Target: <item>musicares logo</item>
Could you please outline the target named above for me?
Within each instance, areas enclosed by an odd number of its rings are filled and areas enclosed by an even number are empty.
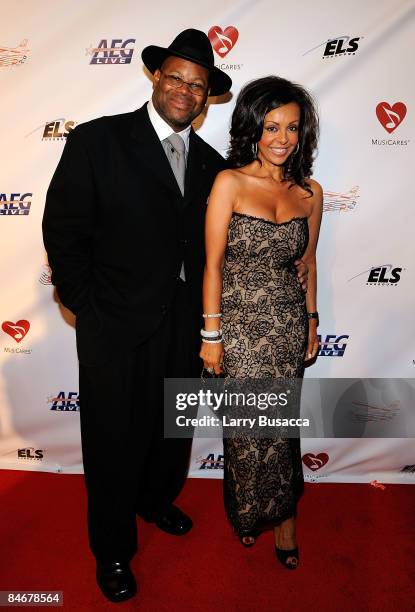
[[[29,321],[25,320],[19,320],[15,323],[11,322],[12,321],[7,321],[3,322],[2,327],[3,331],[12,337],[16,342],[20,343],[26,335],[30,329],[30,325]]]
[[[319,453],[317,456],[312,453],[306,453],[302,458],[303,463],[312,471],[316,471],[322,468],[329,460],[329,455],[326,453]]]
[[[214,26],[209,29],[208,36],[213,48],[218,55],[223,58],[229,53],[236,43],[238,39],[239,35],[238,31],[235,27],[231,26],[227,26],[224,30],[219,26]]]
[[[376,107],[376,114],[379,121],[384,128],[388,133],[392,133],[400,124],[404,119],[407,113],[407,109],[406,105],[402,102],[397,102],[392,106],[387,102],[380,102]]]

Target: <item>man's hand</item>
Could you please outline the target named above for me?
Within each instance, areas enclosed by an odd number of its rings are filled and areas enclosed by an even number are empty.
[[[294,263],[297,269],[297,274],[302,288],[304,292],[307,292],[308,284],[308,267],[306,263],[301,259],[297,259]]]

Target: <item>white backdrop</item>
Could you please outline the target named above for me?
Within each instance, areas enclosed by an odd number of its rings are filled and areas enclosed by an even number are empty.
[[[79,407],[76,352],[72,315],[56,302],[50,281],[40,230],[46,190],[65,143],[65,130],[100,115],[130,112],[151,96],[151,83],[140,60],[141,49],[150,44],[168,45],[179,31],[192,26],[210,34],[217,65],[229,73],[234,83],[232,101],[219,104],[212,100],[198,133],[223,154],[227,149],[229,120],[238,91],[247,80],[274,73],[303,84],[317,96],[321,117],[321,141],[314,176],[325,188],[325,205],[318,256],[321,351],[316,364],[305,373],[310,377],[414,378],[413,315],[415,304],[412,183],[413,114],[414,86],[412,61],[415,26],[414,0],[322,0],[293,2],[217,0],[202,2],[156,0],[150,3],[136,0],[89,0],[85,1],[21,0],[17,3],[2,2],[2,26],[0,34],[1,138],[0,193],[1,270],[0,335],[0,468],[41,470],[71,473],[82,472],[79,430]],[[310,481],[415,482],[415,446],[412,439],[316,439],[303,441],[304,473]],[[194,443],[191,476],[222,477],[221,441],[197,439]]]

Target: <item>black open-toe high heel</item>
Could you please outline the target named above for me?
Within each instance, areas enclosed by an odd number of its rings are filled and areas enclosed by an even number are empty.
[[[293,549],[288,550],[284,550],[279,548],[275,544],[275,549],[276,555],[281,564],[286,568],[290,570],[293,570],[297,568],[299,563],[299,550],[298,546]],[[288,562],[288,560],[291,556],[294,559]]]
[[[256,540],[259,535],[260,531],[254,530],[252,531],[243,533],[239,535],[239,538],[241,543],[245,548],[249,548],[253,546],[255,544]],[[246,541],[248,539],[251,541]]]

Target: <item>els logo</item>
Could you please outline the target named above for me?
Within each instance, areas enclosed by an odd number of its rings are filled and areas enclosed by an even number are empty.
[[[29,447],[23,448],[17,450],[18,459],[28,460],[35,461],[40,461],[43,459],[45,451],[42,449],[36,449],[33,447]]]
[[[34,193],[29,192],[25,193],[10,193],[10,195],[5,193],[0,193],[0,216],[11,215],[20,216],[25,215],[29,215],[31,206],[31,200],[26,198],[32,198],[33,194]]]
[[[312,453],[306,453],[302,458],[303,463],[312,471],[316,471],[320,469],[325,465],[326,465],[329,460],[329,455],[326,453],[319,453],[317,456]]]
[[[239,37],[239,33],[237,29],[233,26],[229,26],[222,30],[222,28],[218,26],[214,26],[209,29],[208,33],[208,37],[211,43],[213,48],[218,55],[223,58],[229,53],[236,43]]]
[[[65,140],[70,132],[75,127],[76,123],[75,121],[67,121],[64,119],[58,119],[51,122],[47,122],[44,127],[43,133],[42,140],[54,141],[59,140]]]
[[[78,412],[80,409],[80,404],[79,393],[76,391],[69,391],[67,394],[63,391],[59,391],[57,395],[51,397],[47,400],[51,405],[49,410],[58,411],[65,411]]]
[[[402,271],[402,268],[393,268],[391,264],[387,264],[387,265],[379,267],[372,268],[369,273],[367,281],[367,285],[380,285],[387,284],[391,286],[396,286],[400,279],[400,275]]]
[[[392,106],[386,102],[380,102],[376,107],[376,115],[379,121],[384,128],[388,133],[392,133],[400,124],[404,119],[407,113],[407,109],[406,105],[402,102],[397,102]]]
[[[2,330],[13,338],[17,343],[21,342],[28,332],[30,328],[30,323],[26,320],[20,320],[15,323],[10,321],[6,321],[2,323]]]
[[[359,41],[364,37],[351,37],[347,35],[342,35],[327,40],[302,54],[303,56],[315,50],[320,47],[324,46],[323,59],[331,58],[335,57],[355,55],[359,46]]]
[[[112,40],[109,46],[106,39],[102,39],[99,43],[97,47],[90,47],[86,49],[86,54],[92,56],[90,64],[94,65],[99,64],[130,64],[134,51],[134,47],[127,48],[127,46],[135,43],[136,39],[131,38],[124,41],[121,39],[112,39]]]
[[[331,39],[327,41],[323,55],[323,58],[333,57],[337,56],[346,55],[354,55],[358,49],[358,42],[360,39],[360,37],[356,37],[352,38],[346,35]]]
[[[206,458],[198,458],[197,460],[200,464],[199,470],[210,469],[224,469],[224,455],[219,453],[216,459],[214,453],[209,453]]]
[[[395,267],[391,264],[386,264],[379,266],[375,266],[356,275],[348,280],[349,282],[360,276],[365,275],[366,279],[366,285],[373,286],[385,286],[396,287],[401,277],[401,273],[406,269],[401,267]]]
[[[347,343],[349,339],[349,335],[335,335],[327,334],[324,340],[322,335],[318,335],[319,347],[319,351],[318,356],[343,357],[347,346]]]

